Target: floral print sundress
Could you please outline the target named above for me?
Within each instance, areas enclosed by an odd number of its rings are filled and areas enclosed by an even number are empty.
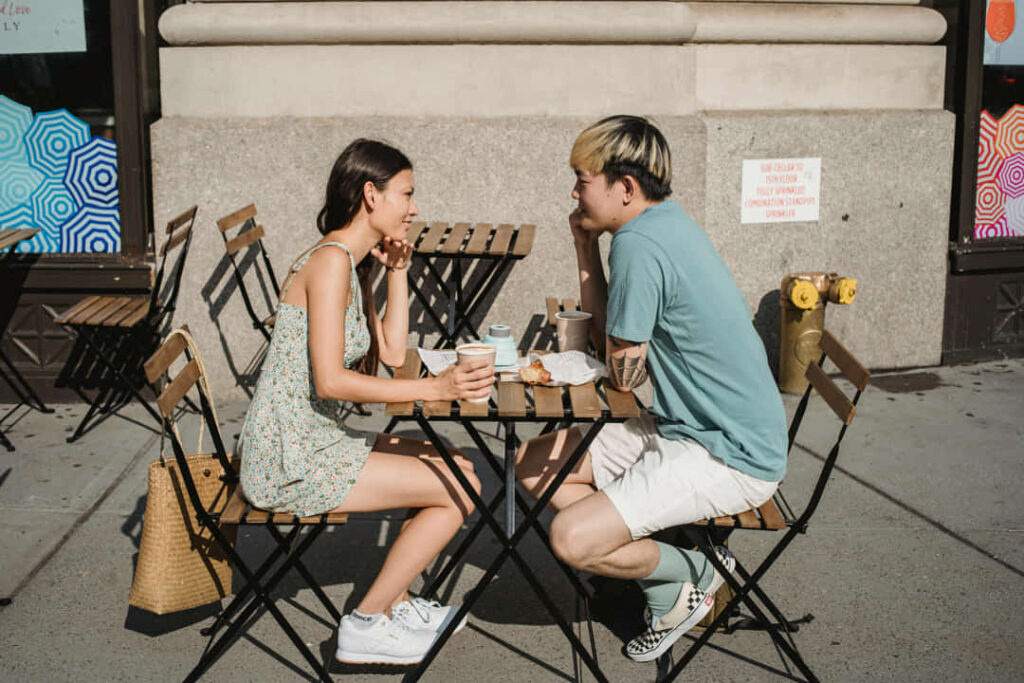
[[[249,501],[260,508],[306,516],[327,512],[339,506],[355,482],[378,435],[348,429],[343,423],[343,401],[320,399],[314,389],[309,351],[307,310],[282,301],[296,274],[317,250],[330,246],[340,247],[348,254],[351,265],[351,302],[346,306],[344,362],[346,368],[353,370],[369,349],[370,339],[366,318],[359,303],[362,299],[354,261],[347,246],[339,242],[326,242],[311,249],[294,264],[281,294],[273,334],[250,407],[246,415],[239,440],[241,487]]]

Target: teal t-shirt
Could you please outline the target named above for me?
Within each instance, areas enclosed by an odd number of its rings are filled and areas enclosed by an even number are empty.
[[[652,206],[618,230],[612,240],[609,258],[609,289],[606,332],[615,338],[638,343],[649,342],[647,359],[654,390],[653,409],[661,436],[669,439],[692,438],[730,466],[762,480],[777,481],[784,476],[788,438],[784,407],[770,371],[764,347],[752,324],[749,309],[727,267],[704,232],[676,202],[665,201]]]

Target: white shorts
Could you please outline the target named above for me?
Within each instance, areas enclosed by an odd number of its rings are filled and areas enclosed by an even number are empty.
[[[652,417],[646,416],[604,426],[589,448],[595,485],[608,496],[625,522],[634,540],[646,537],[659,530],[712,517],[735,514],[761,505],[773,495],[779,483],[765,481],[730,467],[692,439],[670,440],[659,435]]]

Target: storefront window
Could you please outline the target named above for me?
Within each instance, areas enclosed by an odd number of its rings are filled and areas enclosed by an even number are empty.
[[[980,120],[974,234],[975,239],[1011,238],[1024,235],[1024,3],[1011,0],[988,0],[986,11]]]
[[[110,2],[103,0],[0,0],[0,207],[0,228],[40,228],[40,233],[17,248],[20,252],[53,254],[120,253],[122,248],[118,188],[118,175],[111,47]]]

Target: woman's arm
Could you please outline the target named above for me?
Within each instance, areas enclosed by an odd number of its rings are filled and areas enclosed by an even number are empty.
[[[493,380],[493,371],[484,364],[453,369],[433,378],[401,380],[373,377],[344,368],[345,332],[345,314],[350,292],[351,266],[347,255],[341,249],[321,249],[311,257],[304,268],[310,356],[315,390],[320,398],[366,403],[423,400],[449,400],[486,395]]]
[[[407,268],[395,268],[386,270],[387,296],[385,312],[382,320],[371,308],[371,315],[376,327],[381,362],[391,367],[400,367],[404,361],[408,337],[409,315],[409,298],[407,276]]]

